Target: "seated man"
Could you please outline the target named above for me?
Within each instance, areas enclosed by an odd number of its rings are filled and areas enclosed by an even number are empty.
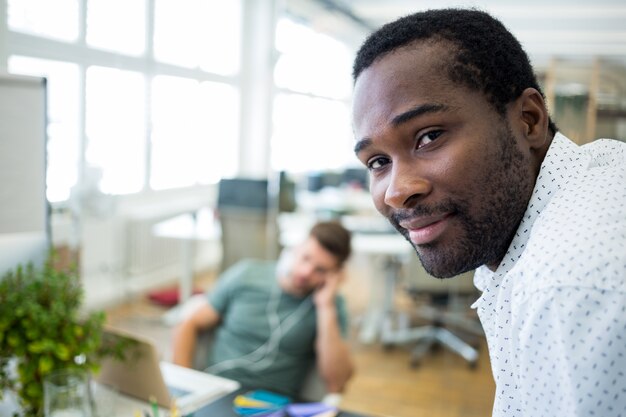
[[[337,292],[344,275],[343,267],[350,254],[350,233],[337,222],[320,222],[313,226],[304,242],[282,257],[279,262],[251,260],[240,261],[223,273],[203,304],[175,330],[173,361],[180,365],[190,367],[193,361],[198,331],[215,328],[215,335],[206,371],[236,380],[249,387],[267,389],[297,398],[306,374],[316,365],[329,393],[341,392],[354,371],[346,339],[347,330],[347,314],[344,300]]]

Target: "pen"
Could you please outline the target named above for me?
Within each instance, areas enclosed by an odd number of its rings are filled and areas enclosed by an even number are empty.
[[[176,400],[174,398],[171,403],[170,412],[170,413],[169,417],[179,417],[179,411],[176,404]]]
[[[156,402],[156,398],[154,396],[150,396],[150,403],[152,408],[153,416],[151,417],[159,417],[158,407]]]

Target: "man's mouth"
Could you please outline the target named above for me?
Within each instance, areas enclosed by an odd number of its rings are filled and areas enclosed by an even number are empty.
[[[451,212],[436,215],[420,216],[404,219],[398,224],[407,231],[410,241],[415,245],[422,245],[430,243],[440,237],[448,226],[450,217],[454,214]]]
[[[300,288],[304,288],[307,284],[307,280],[305,277],[301,276],[295,276],[293,280],[296,286]]]

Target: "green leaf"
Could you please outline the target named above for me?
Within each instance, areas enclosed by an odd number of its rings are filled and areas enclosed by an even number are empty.
[[[35,328],[30,328],[26,331],[26,335],[28,339],[32,340],[36,340],[40,337],[40,333],[39,329]]]
[[[26,385],[25,393],[30,397],[33,398],[38,398],[42,397],[42,391],[41,384],[35,381],[32,381]]]
[[[19,335],[14,332],[10,332],[8,336],[8,345],[14,348],[18,347],[22,341]]]
[[[82,338],[84,334],[84,331],[82,327],[77,325],[75,325],[74,328],[74,335],[78,338]]]
[[[27,350],[32,353],[36,353],[35,354],[44,352],[46,349],[46,341],[44,341],[40,340],[40,341],[33,342],[29,344]]]
[[[65,361],[69,360],[70,356],[70,351],[67,346],[60,344],[56,344],[55,354],[60,360]]]
[[[47,356],[43,356],[39,358],[39,372],[41,375],[45,375],[49,373],[52,369],[54,364],[53,360],[49,357]]]
[[[0,315],[0,333],[4,332],[4,331],[10,327],[11,322],[8,318],[9,312],[7,311],[5,312],[3,308],[2,310],[3,310],[1,314]]]

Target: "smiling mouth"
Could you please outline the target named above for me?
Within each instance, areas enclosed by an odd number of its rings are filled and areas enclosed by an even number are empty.
[[[408,233],[408,236],[411,242],[415,245],[423,245],[431,243],[441,236],[448,226],[450,217],[454,214],[448,213],[443,215],[406,223],[402,225]]]

